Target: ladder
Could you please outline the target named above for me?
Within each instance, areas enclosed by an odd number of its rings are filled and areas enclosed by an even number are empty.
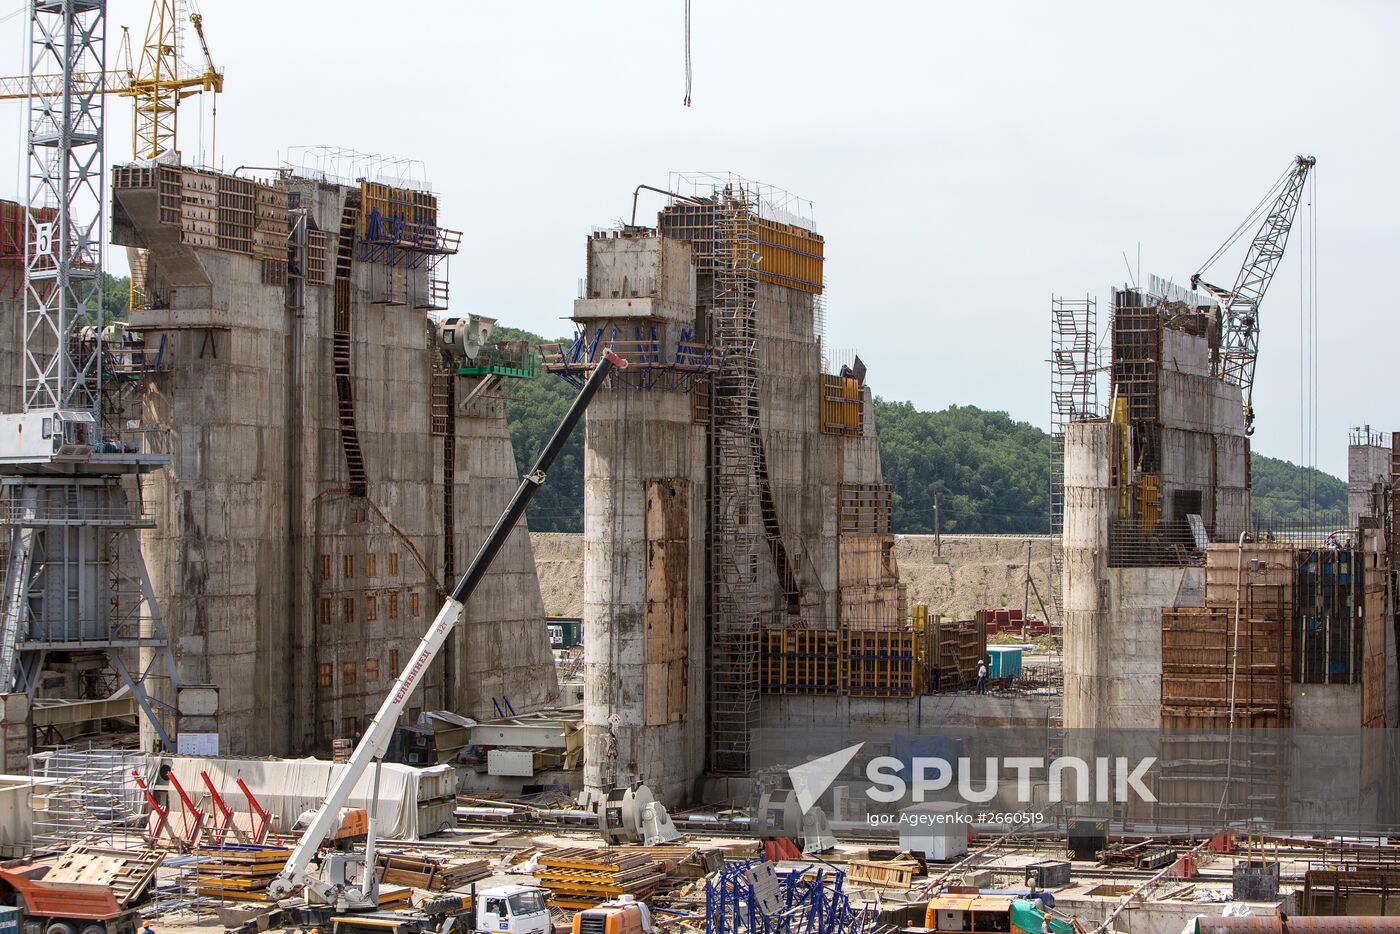
[[[334,283],[333,368],[337,399],[337,410],[342,448],[347,464],[349,490],[352,496],[364,496],[367,492],[367,480],[363,454],[357,431],[353,390],[353,376],[351,356],[351,279],[357,230],[360,217],[359,193],[352,191],[347,194],[343,210],[337,248]]]

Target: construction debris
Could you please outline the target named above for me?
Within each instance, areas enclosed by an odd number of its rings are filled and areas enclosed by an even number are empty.
[[[71,847],[61,856],[44,877],[46,882],[86,884],[110,887],[122,909],[138,902],[146,892],[164,858],[162,852],[146,849],[133,851],[77,845]]]

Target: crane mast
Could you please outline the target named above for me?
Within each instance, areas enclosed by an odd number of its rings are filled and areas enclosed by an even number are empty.
[[[1220,350],[1217,362],[1217,376],[1242,389],[1246,434],[1252,434],[1254,417],[1252,393],[1259,338],[1259,306],[1281,259],[1300,203],[1305,182],[1316,161],[1314,157],[1299,155],[1287,175],[1279,192],[1252,241],[1233,288],[1228,290],[1202,280],[1199,272],[1191,277],[1192,288],[1201,288],[1219,303],[1221,326]]]

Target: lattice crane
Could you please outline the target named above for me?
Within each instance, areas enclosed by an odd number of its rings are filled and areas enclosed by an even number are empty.
[[[205,92],[218,93],[223,89],[223,72],[214,66],[202,27],[202,18],[198,12],[190,13],[189,20],[195,30],[203,55],[203,71],[196,73],[182,67],[180,56],[180,25],[176,0],[153,0],[144,42],[138,59],[133,62],[129,36],[125,30],[118,62],[125,61],[125,66],[103,72],[86,72],[74,76],[79,93],[98,92],[131,98],[134,106],[133,155],[139,159],[151,158],[175,147],[179,103],[186,98]],[[32,79],[34,96],[60,96],[64,87],[64,77],[61,73],[0,77],[0,100],[29,98]]]
[[[1300,155],[1275,186],[1278,192],[1251,243],[1233,289],[1227,290],[1200,279],[1205,267],[1191,276],[1192,289],[1202,288],[1219,303],[1221,311],[1221,343],[1218,361],[1218,375],[1226,381],[1242,388],[1246,434],[1252,434],[1254,417],[1252,393],[1259,338],[1259,306],[1283,254],[1300,203],[1305,182],[1316,161],[1314,157]],[[1252,218],[1253,213],[1208,262],[1207,266],[1229,246]]]

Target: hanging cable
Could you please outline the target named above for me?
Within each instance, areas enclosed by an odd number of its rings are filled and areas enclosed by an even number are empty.
[[[684,0],[684,51],[685,89],[684,106],[688,108],[691,104],[692,80],[691,35],[691,0]]]
[[[1308,500],[1307,489],[1306,453],[1307,449],[1307,406],[1308,398],[1306,374],[1307,334],[1307,324],[1305,278],[1306,263],[1300,256],[1299,271],[1299,377],[1298,383],[1299,397],[1299,441],[1300,445],[1298,467],[1298,511],[1300,521],[1306,509]]]
[[[1312,287],[1309,303],[1309,313],[1312,317],[1313,334],[1312,345],[1313,362],[1312,407],[1312,433],[1313,443],[1311,468],[1313,481],[1313,508],[1317,507],[1317,415],[1320,380],[1318,372],[1322,370],[1318,344],[1320,335],[1317,319],[1317,175],[1314,171],[1308,178],[1309,187],[1308,218],[1311,231],[1309,237],[1310,252],[1304,254],[1308,262],[1308,279]]]

